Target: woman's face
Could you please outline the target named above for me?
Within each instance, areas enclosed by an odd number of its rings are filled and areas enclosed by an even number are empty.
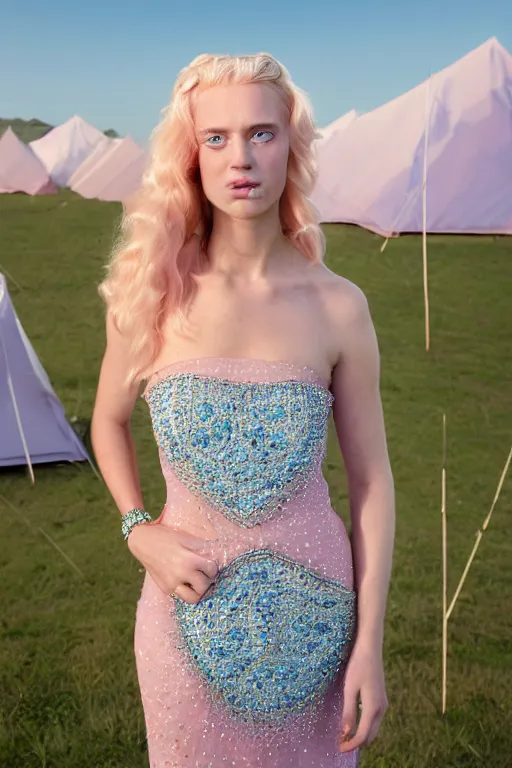
[[[234,218],[253,218],[266,212],[279,201],[286,183],[289,148],[289,133],[288,120],[281,98],[273,88],[264,84],[245,84],[238,85],[217,86],[198,92],[194,113],[196,135],[199,146],[199,166],[203,190],[207,198],[214,207]]]

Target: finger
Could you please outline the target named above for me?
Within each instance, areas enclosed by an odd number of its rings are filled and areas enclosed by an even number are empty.
[[[382,716],[377,717],[372,726],[368,735],[366,743],[369,745],[374,741],[378,734],[379,729],[382,721]]]
[[[350,733],[355,728],[357,717],[357,691],[353,692],[346,688],[344,691],[344,698],[341,722],[342,730],[342,739],[346,739]]]
[[[217,561],[211,557],[207,558],[190,553],[184,555],[183,562],[184,567],[187,573],[196,572],[200,572],[207,575],[211,580],[218,574],[218,568]]]
[[[372,741],[376,738],[381,725],[383,719],[388,709],[388,701],[386,696],[378,710],[378,715],[375,721],[369,736],[370,743]]]
[[[204,594],[210,587],[212,583],[212,579],[210,577],[199,571],[195,571],[190,578],[190,586],[201,598]]]
[[[193,604],[197,604],[200,599],[200,595],[196,592],[189,586],[183,583],[179,583],[174,590],[174,595],[185,602]]]
[[[343,742],[341,749],[342,752],[346,752],[354,750],[365,744],[369,733],[378,714],[374,711],[370,712],[363,709],[363,713],[355,734],[347,741]]]
[[[204,559],[198,569],[212,580],[217,576],[219,570],[217,562],[214,560],[208,560]]]

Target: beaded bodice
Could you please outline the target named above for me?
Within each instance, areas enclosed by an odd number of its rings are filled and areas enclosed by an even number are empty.
[[[250,528],[271,518],[306,484],[313,473],[319,469],[325,455],[327,422],[333,397],[326,384],[313,370],[295,364],[232,358],[199,358],[172,364],[152,376],[143,395],[149,406],[155,436],[163,464],[170,468],[187,488],[238,526]]]

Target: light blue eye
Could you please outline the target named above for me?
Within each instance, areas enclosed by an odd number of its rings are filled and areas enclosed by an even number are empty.
[[[264,130],[260,130],[260,131],[255,132],[254,137],[258,142],[266,142],[271,140],[274,136],[272,132]]]
[[[220,143],[220,141],[223,141],[223,137],[219,135],[214,135],[216,136],[212,136],[207,139],[206,144],[210,144],[212,146],[218,146]],[[221,140],[219,141],[213,141],[217,139]]]

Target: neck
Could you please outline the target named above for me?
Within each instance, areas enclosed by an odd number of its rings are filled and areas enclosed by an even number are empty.
[[[224,274],[233,278],[240,277],[245,281],[259,279],[266,276],[272,268],[274,260],[287,242],[282,232],[279,216],[278,205],[276,207],[253,219],[235,219],[218,210],[214,212],[213,228],[208,247],[208,255],[211,271]]]

